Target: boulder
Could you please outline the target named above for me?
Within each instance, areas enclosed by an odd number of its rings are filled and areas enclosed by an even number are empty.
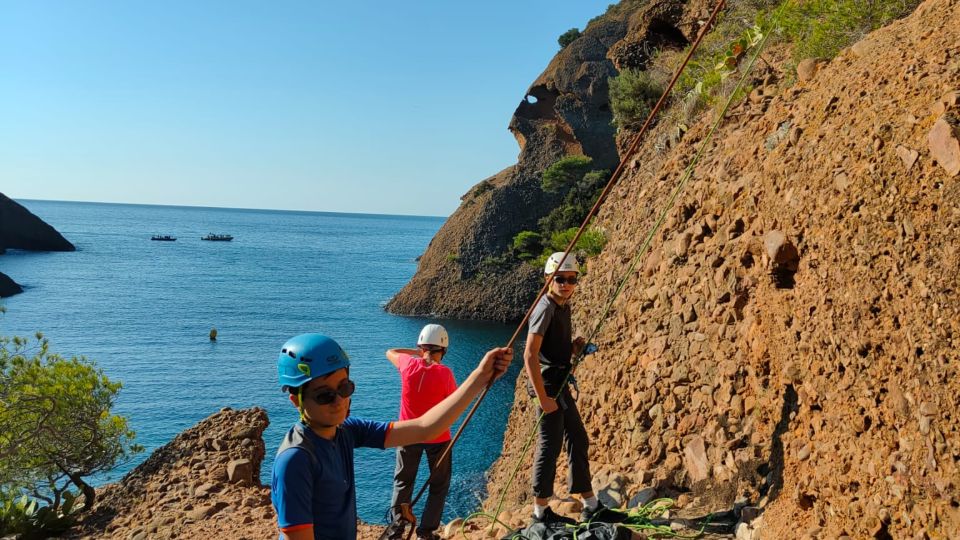
[[[960,173],[960,120],[952,114],[948,113],[941,116],[934,125],[928,135],[928,142],[931,155],[946,172],[948,176],[953,177]]]
[[[818,63],[816,59],[809,58],[800,61],[796,67],[798,81],[803,82],[811,80],[815,75],[818,68]]]
[[[709,476],[710,468],[707,458],[703,438],[696,434],[687,444],[684,449],[684,465],[691,480],[695,482],[704,480]]]
[[[21,205],[0,192],[0,252],[6,249],[18,249],[36,251],[74,251],[75,247],[53,228]]]
[[[0,272],[0,298],[3,298],[15,295],[21,293],[23,290],[20,285],[4,274]]]
[[[249,459],[240,459],[230,461],[227,466],[227,478],[230,483],[238,483],[248,485],[252,483],[253,474],[252,463]]]

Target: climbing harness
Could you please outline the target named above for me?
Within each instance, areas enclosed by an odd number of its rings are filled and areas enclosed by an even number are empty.
[[[400,503],[399,508],[400,516],[390,524],[380,536],[380,540],[408,540],[412,538],[416,528],[417,520],[410,503]]]
[[[598,334],[615,301],[622,292],[639,262],[646,253],[655,234],[661,227],[679,195],[692,175],[694,168],[746,79],[767,40],[769,33],[764,33],[734,90],[730,95],[714,124],[705,137],[656,221],[648,232],[638,252],[631,262],[600,316],[597,324],[587,338],[588,343]],[[688,53],[653,108],[608,182],[563,253],[563,257],[568,256],[622,175],[627,163],[638,148],[646,132],[704,37],[715,21],[726,0],[718,0],[717,4],[692,45]],[[381,536],[381,540],[396,538],[397,530],[404,530],[408,527],[411,535],[415,518],[410,510],[422,497],[433,475],[433,471],[409,505],[401,505],[401,516],[390,525]],[[507,491],[514,480],[522,464],[519,460],[502,492],[495,512],[491,515],[482,511],[472,514],[463,522],[460,532],[464,535],[464,527],[473,517],[485,517],[491,520],[490,530],[498,523],[505,525],[497,519],[502,508]],[[489,381],[458,428],[438,463],[444,461],[490,390],[494,381]],[[505,347],[512,348],[540,299],[546,292],[559,267],[547,279]],[[526,455],[544,415],[542,410],[519,455]],[[583,360],[585,354],[583,350],[574,360],[560,389],[564,388],[573,371]],[[670,529],[670,536],[678,536]],[[657,534],[668,534],[664,529]],[[402,507],[407,506],[407,513]]]

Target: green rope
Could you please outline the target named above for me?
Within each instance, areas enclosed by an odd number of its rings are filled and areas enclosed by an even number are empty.
[[[607,509],[608,512],[616,513],[622,516],[615,524],[635,532],[660,537],[669,537],[690,540],[696,539],[705,531],[711,520],[712,514],[708,516],[698,532],[693,535],[682,535],[673,530],[670,525],[653,523],[654,519],[660,518],[674,506],[674,500],[667,498],[658,498],[629,511],[623,511],[615,509]],[[461,536],[466,537],[466,526],[469,521],[482,517],[488,519],[494,524],[499,524],[510,532],[511,526],[491,514],[479,510],[469,515],[461,525],[459,531]],[[592,519],[575,525],[566,524],[565,526],[573,536],[573,540],[577,540],[582,529],[589,529]],[[517,530],[509,536],[509,540],[529,540],[529,538]]]
[[[587,342],[592,341],[602,328],[613,305],[626,286],[627,282],[641,260],[648,250],[653,238],[662,226],[669,212],[673,207],[677,198],[692,176],[695,166],[703,155],[705,150],[746,80],[755,62],[764,48],[770,33],[766,32],[762,37],[736,85],[719,113],[718,117],[704,138],[698,150],[686,168],[681,179],[669,197],[658,218],[647,234],[638,252],[631,261],[627,269],[610,298],[596,325],[587,338]],[[503,489],[493,516],[499,516],[503,506],[507,492],[514,481],[522,464],[520,459]],[[526,441],[520,455],[525,455],[545,414],[541,411],[536,423]],[[582,350],[575,359],[569,372],[561,385],[561,394],[574,370],[583,360],[584,354]],[[657,534],[669,534],[675,537],[681,537],[671,531],[664,531]],[[489,514],[475,513],[465,520],[464,525],[473,516]],[[490,531],[496,523],[490,525]]]

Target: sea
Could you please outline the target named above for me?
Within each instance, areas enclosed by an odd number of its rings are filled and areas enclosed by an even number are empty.
[[[99,485],[117,480],[182,431],[222,408],[264,407],[271,422],[264,434],[267,452],[260,479],[268,485],[274,454],[286,430],[297,420],[297,413],[277,385],[276,359],[284,340],[303,332],[320,332],[335,338],[351,357],[351,376],[358,384],[350,412],[359,417],[388,421],[398,417],[400,380],[397,371],[384,357],[386,348],[414,346],[420,329],[427,323],[444,324],[452,341],[445,362],[462,382],[486,350],[507,343],[513,328],[502,324],[395,316],[384,311],[384,304],[414,275],[418,259],[445,219],[433,217],[18,200],[22,205],[58,230],[78,248],[76,252],[31,252],[12,250],[0,257],[0,269],[24,287],[24,293],[0,301],[7,311],[0,315],[0,336],[30,336],[39,331],[50,340],[51,350],[67,357],[82,356],[95,362],[111,380],[123,382],[113,411],[127,418],[145,452],[92,480]],[[444,519],[467,515],[478,507],[486,470],[499,454],[521,362],[517,362],[491,390],[455,448],[453,476]],[[358,513],[365,522],[384,523],[390,500],[395,462],[394,450],[359,449],[355,455]],[[209,233],[233,235],[232,242],[201,241]],[[175,242],[151,241],[151,235],[172,235]],[[427,467],[424,457],[417,489],[426,480]],[[215,342],[207,337],[214,327],[219,334]]]

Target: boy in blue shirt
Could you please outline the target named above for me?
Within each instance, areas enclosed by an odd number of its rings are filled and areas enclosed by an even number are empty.
[[[277,513],[282,540],[356,539],[356,494],[354,476],[354,449],[360,447],[387,448],[420,443],[435,438],[448,428],[487,384],[505,372],[512,358],[512,349],[498,348],[487,352],[478,366],[455,392],[417,419],[387,423],[348,417],[351,397],[355,387],[349,376],[349,358],[335,341],[321,334],[301,334],[284,343],[278,361],[278,371],[281,388],[290,393],[290,401],[300,412],[300,421],[289,430],[277,453],[272,476],[272,500]]]

